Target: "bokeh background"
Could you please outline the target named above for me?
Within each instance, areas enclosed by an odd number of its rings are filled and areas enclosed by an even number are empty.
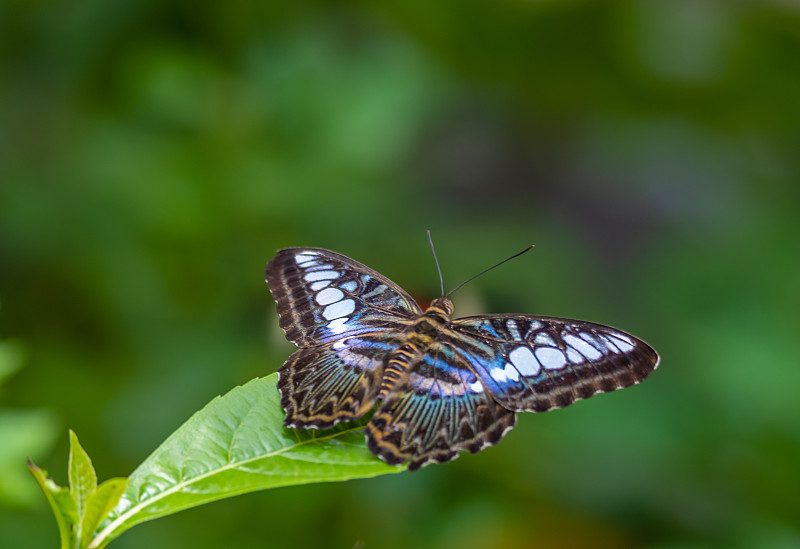
[[[499,446],[448,464],[376,479],[271,490],[220,502],[135,527],[111,547],[618,548],[800,548],[800,366],[797,349],[800,303],[800,8],[796,2],[509,0],[498,2],[140,2],[10,2],[0,2],[0,547],[56,547],[57,526],[24,466],[28,454],[65,484],[68,428],[76,430],[102,478],[128,475],[168,434],[215,395],[276,369],[293,349],[283,339],[263,278],[264,264],[280,246],[308,245],[332,248],[378,269],[423,300],[437,296],[438,280],[424,234],[431,228],[448,287],[534,242],[536,250],[458,291],[456,313],[523,312],[582,318],[619,326],[647,339],[663,356],[661,368],[642,385],[547,414],[521,416],[517,427]]]

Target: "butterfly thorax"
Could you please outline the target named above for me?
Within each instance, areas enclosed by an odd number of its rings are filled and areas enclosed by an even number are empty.
[[[426,336],[435,337],[435,334],[448,322],[453,311],[453,306],[451,301],[445,297],[441,297],[434,300],[426,311],[415,320],[413,327],[414,332],[424,340]]]
[[[435,298],[426,311],[417,317],[409,330],[404,333],[399,346],[388,358],[386,367],[383,373],[379,398],[383,398],[391,392],[404,378],[412,367],[426,351],[435,340],[438,334],[449,321],[453,310],[453,303],[446,297]]]

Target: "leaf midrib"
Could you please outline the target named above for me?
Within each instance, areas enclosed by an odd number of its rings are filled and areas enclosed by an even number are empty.
[[[138,511],[162,499],[212,475],[250,463],[258,460],[275,456],[313,442],[328,440],[361,429],[360,426],[344,430],[322,437],[314,437],[279,449],[272,452],[231,463],[179,482],[155,496],[144,501],[138,503],[125,512],[103,529],[87,548],[95,549],[119,526]],[[234,491],[229,494],[236,495],[249,491],[249,486],[240,492]],[[176,508],[173,512],[184,508]]]

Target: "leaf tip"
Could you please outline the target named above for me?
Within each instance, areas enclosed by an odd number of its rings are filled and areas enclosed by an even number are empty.
[[[47,479],[47,471],[46,471],[35,464],[31,458],[31,457],[27,456],[26,458],[28,470],[36,477],[40,477],[43,479]]]

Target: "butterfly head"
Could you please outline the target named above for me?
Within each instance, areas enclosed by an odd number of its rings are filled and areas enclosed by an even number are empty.
[[[418,317],[414,323],[414,331],[420,338],[423,343],[429,343],[433,335],[441,330],[444,325],[449,322],[450,316],[453,311],[453,305],[450,299],[446,297],[440,297],[433,300],[430,305],[423,314]]]
[[[452,301],[446,297],[438,297],[432,301],[426,312],[428,315],[438,313],[445,317],[446,321],[452,314],[454,310]]]

